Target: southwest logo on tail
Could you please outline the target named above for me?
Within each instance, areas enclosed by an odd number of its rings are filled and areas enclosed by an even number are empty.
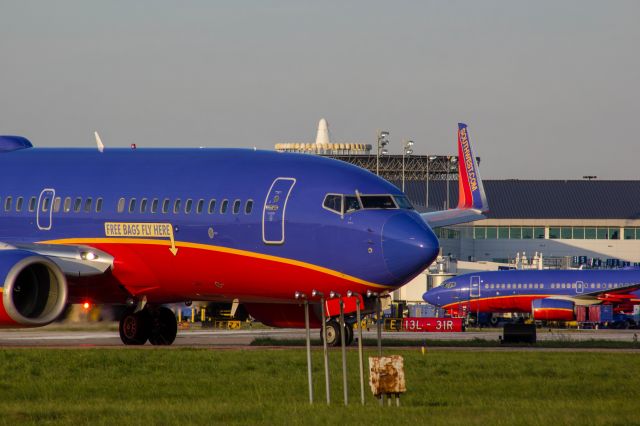
[[[458,123],[458,127],[459,179],[459,199],[458,208],[462,209],[469,208],[474,208],[482,211],[486,211],[487,203],[482,182],[480,178],[479,172],[476,160],[469,141],[467,125],[463,123]]]
[[[431,227],[439,227],[484,219],[484,215],[489,209],[474,153],[468,135],[467,125],[463,123],[458,123],[458,148],[459,158],[458,164],[459,196],[457,208],[448,210],[423,213],[421,216]]]

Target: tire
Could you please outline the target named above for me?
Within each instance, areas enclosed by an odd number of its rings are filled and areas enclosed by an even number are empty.
[[[175,340],[177,333],[177,320],[173,311],[165,307],[160,307],[155,309],[151,316],[151,325],[149,338],[149,342],[153,345],[171,345]]]
[[[326,323],[327,339],[327,345],[333,347],[341,346],[340,328],[339,324],[335,320],[331,320]],[[321,328],[320,333],[321,341],[324,341],[324,337]]]
[[[353,343],[354,339],[354,332],[353,325],[348,323],[345,323],[345,346],[349,346]]]
[[[128,312],[121,318],[119,325],[119,332],[122,342],[126,345],[144,345],[150,336],[151,323],[148,311],[145,309],[136,313]]]

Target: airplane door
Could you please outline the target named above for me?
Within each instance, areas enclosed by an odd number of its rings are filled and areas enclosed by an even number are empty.
[[[576,293],[581,294],[584,292],[584,283],[581,281],[577,281],[576,284]]]
[[[470,298],[479,298],[480,296],[480,276],[471,276],[470,279]]]
[[[51,188],[47,188],[42,190],[39,197],[36,212],[36,223],[39,230],[49,230],[52,228],[52,224],[53,202],[55,198],[55,190]]]
[[[292,189],[296,182],[295,178],[285,178],[281,177],[274,180],[270,188],[266,198],[263,210],[262,231],[263,242],[266,244],[283,244],[285,241],[285,214],[288,199]]]

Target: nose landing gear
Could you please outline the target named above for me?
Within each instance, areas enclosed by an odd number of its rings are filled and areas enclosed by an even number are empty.
[[[177,332],[177,321],[172,311],[165,307],[150,308],[148,306],[137,312],[129,311],[120,319],[119,330],[120,338],[125,345],[144,345],[147,340],[153,345],[170,345],[174,342]]]
[[[326,325],[327,335],[327,345],[334,347],[340,346],[341,342],[340,327],[338,321],[332,319],[328,321]],[[353,325],[345,322],[345,345],[350,345],[353,341],[354,336]],[[320,333],[321,341],[322,341],[324,337],[321,329]]]

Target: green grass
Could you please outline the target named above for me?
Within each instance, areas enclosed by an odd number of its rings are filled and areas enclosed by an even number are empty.
[[[366,386],[367,406],[360,407],[356,350],[348,352],[350,407],[343,407],[339,350],[331,350],[332,390],[333,404],[328,408],[324,402],[324,382],[321,350],[313,353],[316,405],[308,404],[305,350],[299,349],[265,350],[227,350],[152,348],[142,349],[0,349],[2,368],[0,376],[0,424],[222,424],[386,424],[506,425],[517,424],[639,424],[638,405],[640,398],[640,355],[632,353],[503,352],[433,351],[423,355],[419,349],[385,350],[404,355],[408,393],[402,397],[402,407],[379,407]],[[365,355],[375,355],[375,350],[367,349]]]

